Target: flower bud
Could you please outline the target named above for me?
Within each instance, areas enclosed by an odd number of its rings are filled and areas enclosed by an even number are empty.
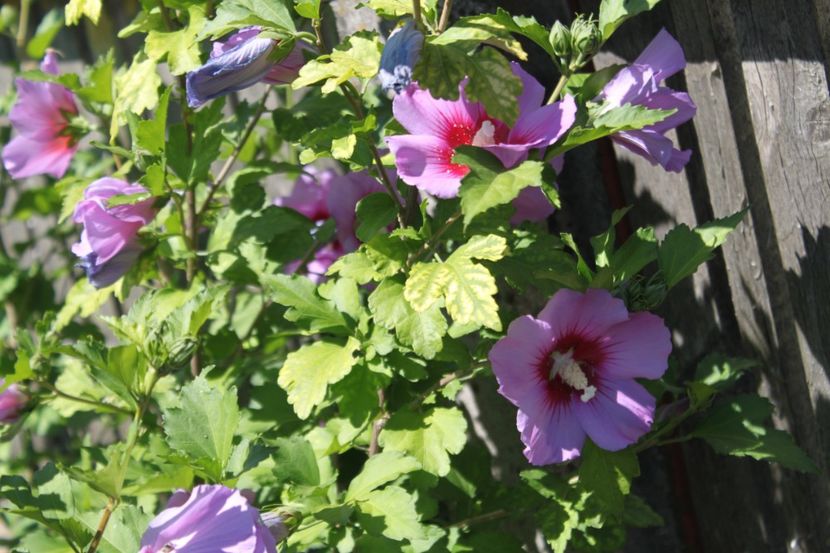
[[[596,20],[591,17],[586,18],[582,16],[578,16],[573,22],[571,28],[572,42],[573,50],[576,55],[586,59],[594,55],[599,49],[602,44],[603,37]],[[573,67],[574,71],[579,67]]]
[[[561,64],[565,66],[569,64],[570,59],[573,52],[571,31],[559,21],[556,21],[551,30],[549,38],[554,54],[558,57]]]
[[[283,515],[275,512],[261,513],[261,520],[277,543],[280,543],[288,537],[289,531]]]
[[[175,341],[170,348],[166,364],[172,369],[180,367],[186,364],[192,356],[197,346],[198,342],[191,336],[186,336]]]
[[[27,402],[27,397],[19,390],[15,384],[11,384],[4,390],[0,394],[0,425],[13,424],[18,420]],[[0,377],[0,389],[4,387],[5,380]]]

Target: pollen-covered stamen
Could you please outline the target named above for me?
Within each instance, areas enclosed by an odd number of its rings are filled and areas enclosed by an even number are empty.
[[[495,135],[496,129],[494,124],[488,120],[484,120],[472,140],[472,145],[480,147],[482,146],[486,146],[495,144]]]
[[[590,401],[595,395],[597,390],[595,386],[589,384],[588,378],[580,366],[578,362],[573,359],[573,350],[571,349],[563,353],[558,351],[554,351],[551,356],[552,364],[548,379],[552,381],[557,375],[565,383],[575,389],[582,392],[580,397],[581,401],[586,402]]]

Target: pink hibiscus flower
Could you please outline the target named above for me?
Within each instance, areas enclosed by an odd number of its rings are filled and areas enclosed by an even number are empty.
[[[531,149],[548,147],[563,136],[575,121],[576,103],[571,96],[550,105],[544,105],[545,89],[515,62],[512,70],[523,81],[523,90],[518,100],[520,114],[513,128],[488,115],[480,103],[468,101],[465,92],[466,80],[459,85],[459,99],[454,101],[433,98],[429,92],[414,84],[393,100],[393,115],[410,134],[388,137],[386,141],[394,155],[399,176],[408,184],[441,198],[451,198],[457,195],[461,180],[469,171],[469,167],[451,162],[456,148],[463,145],[483,147],[498,157],[506,167],[510,168],[526,158]]]
[[[59,179],[65,174],[74,155],[78,148],[78,137],[73,135],[69,126],[71,119],[79,114],[74,94],[64,86],[50,82],[36,82],[17,78],[16,83],[19,98],[12,108],[9,117],[11,124],[19,134],[2,149],[3,165],[12,177],[18,179],[45,173]],[[41,71],[55,75],[59,74],[56,52],[49,50],[41,63]]]
[[[518,407],[517,426],[525,446],[524,454],[533,465],[541,465],[571,460],[579,455],[586,436],[603,449],[616,451],[636,442],[652,426],[655,400],[634,378],[658,379],[666,371],[671,347],[670,333],[660,317],[645,312],[629,313],[622,300],[613,297],[606,290],[590,289],[584,293],[564,289],[557,292],[537,317],[525,316],[513,321],[506,335],[490,351],[489,358],[500,386],[499,392]]]

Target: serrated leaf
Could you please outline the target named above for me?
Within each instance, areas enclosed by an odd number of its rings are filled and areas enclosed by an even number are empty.
[[[388,450],[380,453],[368,459],[360,473],[352,480],[346,494],[345,501],[361,501],[366,500],[371,492],[385,484],[394,481],[402,475],[420,469],[421,465],[415,458],[408,456],[401,452]]]
[[[713,408],[699,425],[693,430],[692,435],[704,439],[718,452],[739,457],[748,456],[758,460],[776,461],[786,467],[805,472],[814,473],[818,471],[814,462],[794,443],[792,438],[787,432],[763,426],[773,411],[771,403],[765,398],[753,395],[741,395]]]
[[[501,236],[491,234],[489,235],[478,235],[471,237],[468,241],[453,252],[448,261],[453,262],[474,259],[493,261],[498,261],[503,257],[507,250],[507,243],[505,238]]]
[[[469,224],[476,216],[496,206],[509,203],[515,199],[523,189],[529,186],[540,186],[542,182],[542,173],[544,169],[544,163],[540,161],[525,161],[513,169],[505,170],[501,162],[493,155],[481,149],[472,147],[460,147],[456,151],[452,162],[470,167],[470,172],[463,179],[459,193],[465,226]]]
[[[695,380],[699,381],[718,390],[724,390],[732,386],[740,377],[744,372],[759,365],[758,361],[744,358],[728,357],[717,353],[713,353],[704,357],[697,365],[695,373]]]
[[[728,217],[710,222],[693,230],[682,224],[671,230],[660,244],[658,251],[658,262],[668,288],[672,287],[685,278],[695,273],[700,265],[709,260],[714,250],[725,242],[727,237],[737,226],[743,218],[747,210],[745,209]]]
[[[474,44],[486,43],[500,48],[522,60],[527,60],[527,55],[520,42],[511,35],[510,30],[499,18],[490,14],[464,17],[459,19],[450,27],[431,40],[432,44],[439,45],[448,45],[460,43],[465,47]]]
[[[321,341],[303,347],[289,354],[279,373],[278,384],[288,393],[288,400],[299,418],[307,419],[313,408],[324,401],[328,386],[344,378],[351,370],[357,361],[354,356],[361,343],[350,336],[345,345]]]
[[[198,38],[212,37],[216,38],[224,35],[231,31],[251,26],[258,26],[265,30],[269,30],[286,33],[293,33],[296,29],[292,18],[289,0],[225,0],[218,5],[215,17],[205,25]]]
[[[352,78],[367,79],[374,77],[378,72],[382,46],[376,35],[365,33],[350,36],[343,44],[339,46],[328,56],[324,55],[308,62],[300,70],[298,78],[292,83],[292,88],[297,89],[325,80],[321,91],[326,94],[333,92],[337,87]]]
[[[205,22],[205,12],[203,6],[189,6],[187,10],[189,17],[187,26],[179,30],[166,32],[151,30],[147,35],[144,49],[148,56],[157,62],[166,59],[171,73],[175,75],[180,75],[199,67],[201,63],[197,36],[200,32]]]
[[[347,328],[346,321],[333,303],[324,299],[317,294],[316,285],[307,278],[295,275],[274,275],[264,283],[273,301],[289,308],[285,315],[288,320],[305,323],[311,331],[315,332],[340,328]]]
[[[287,438],[277,438],[274,443],[278,449],[273,456],[275,466],[274,473],[280,481],[287,482],[295,485],[316,486],[320,484],[320,474],[314,450],[308,440],[298,436],[294,436]]]
[[[498,313],[498,306],[495,301],[494,296],[498,290],[495,279],[487,268],[479,264],[468,262],[453,262],[445,264],[452,276],[446,284],[445,297],[447,311],[457,325],[469,325],[473,324],[487,327],[497,331],[501,330],[501,323]]]
[[[182,389],[178,406],[164,410],[164,429],[171,447],[187,455],[190,459],[203,468],[208,476],[215,481],[221,481],[223,473],[232,452],[233,439],[240,420],[240,415],[235,388],[212,387],[202,375],[187,384]]]
[[[382,535],[397,541],[418,539],[424,537],[424,531],[416,507],[415,497],[402,488],[395,486],[390,486],[382,490],[376,490],[370,493],[366,499],[358,504],[359,510],[368,517],[362,520],[362,524],[370,533]],[[382,524],[373,519],[382,518]]]
[[[630,492],[632,479],[639,475],[639,466],[636,453],[630,449],[612,452],[601,449],[588,439],[582,451],[582,461],[579,471],[579,480],[583,487],[592,493],[594,497],[603,503],[611,513],[621,514],[624,508],[625,498]]]
[[[110,138],[113,139],[117,133],[119,125],[123,124],[126,114],[131,113],[140,115],[146,110],[151,110],[155,108],[159,100],[158,89],[162,83],[161,78],[156,69],[157,65],[155,61],[148,58],[142,59],[143,54],[139,53],[133,58],[133,62],[127,70],[115,78],[116,95],[114,102],[112,120],[110,128]]]
[[[396,204],[390,195],[386,193],[372,193],[360,200],[356,208],[356,217],[358,225],[355,231],[356,236],[363,242],[367,242],[376,234],[394,221],[397,211]]]
[[[466,442],[467,422],[458,408],[436,408],[423,413],[417,413],[409,411],[399,411],[390,418],[380,435],[380,443],[386,449],[408,453],[419,461],[425,470],[439,476],[446,476],[450,470],[450,454],[457,454],[462,450]]]

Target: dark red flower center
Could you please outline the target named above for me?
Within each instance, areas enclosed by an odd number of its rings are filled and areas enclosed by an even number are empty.
[[[561,405],[576,399],[586,402],[591,400],[596,395],[600,378],[597,367],[601,366],[604,355],[602,347],[593,340],[577,335],[566,335],[556,340],[551,351],[539,366],[540,376],[547,383],[548,391],[548,401],[554,405]]]

